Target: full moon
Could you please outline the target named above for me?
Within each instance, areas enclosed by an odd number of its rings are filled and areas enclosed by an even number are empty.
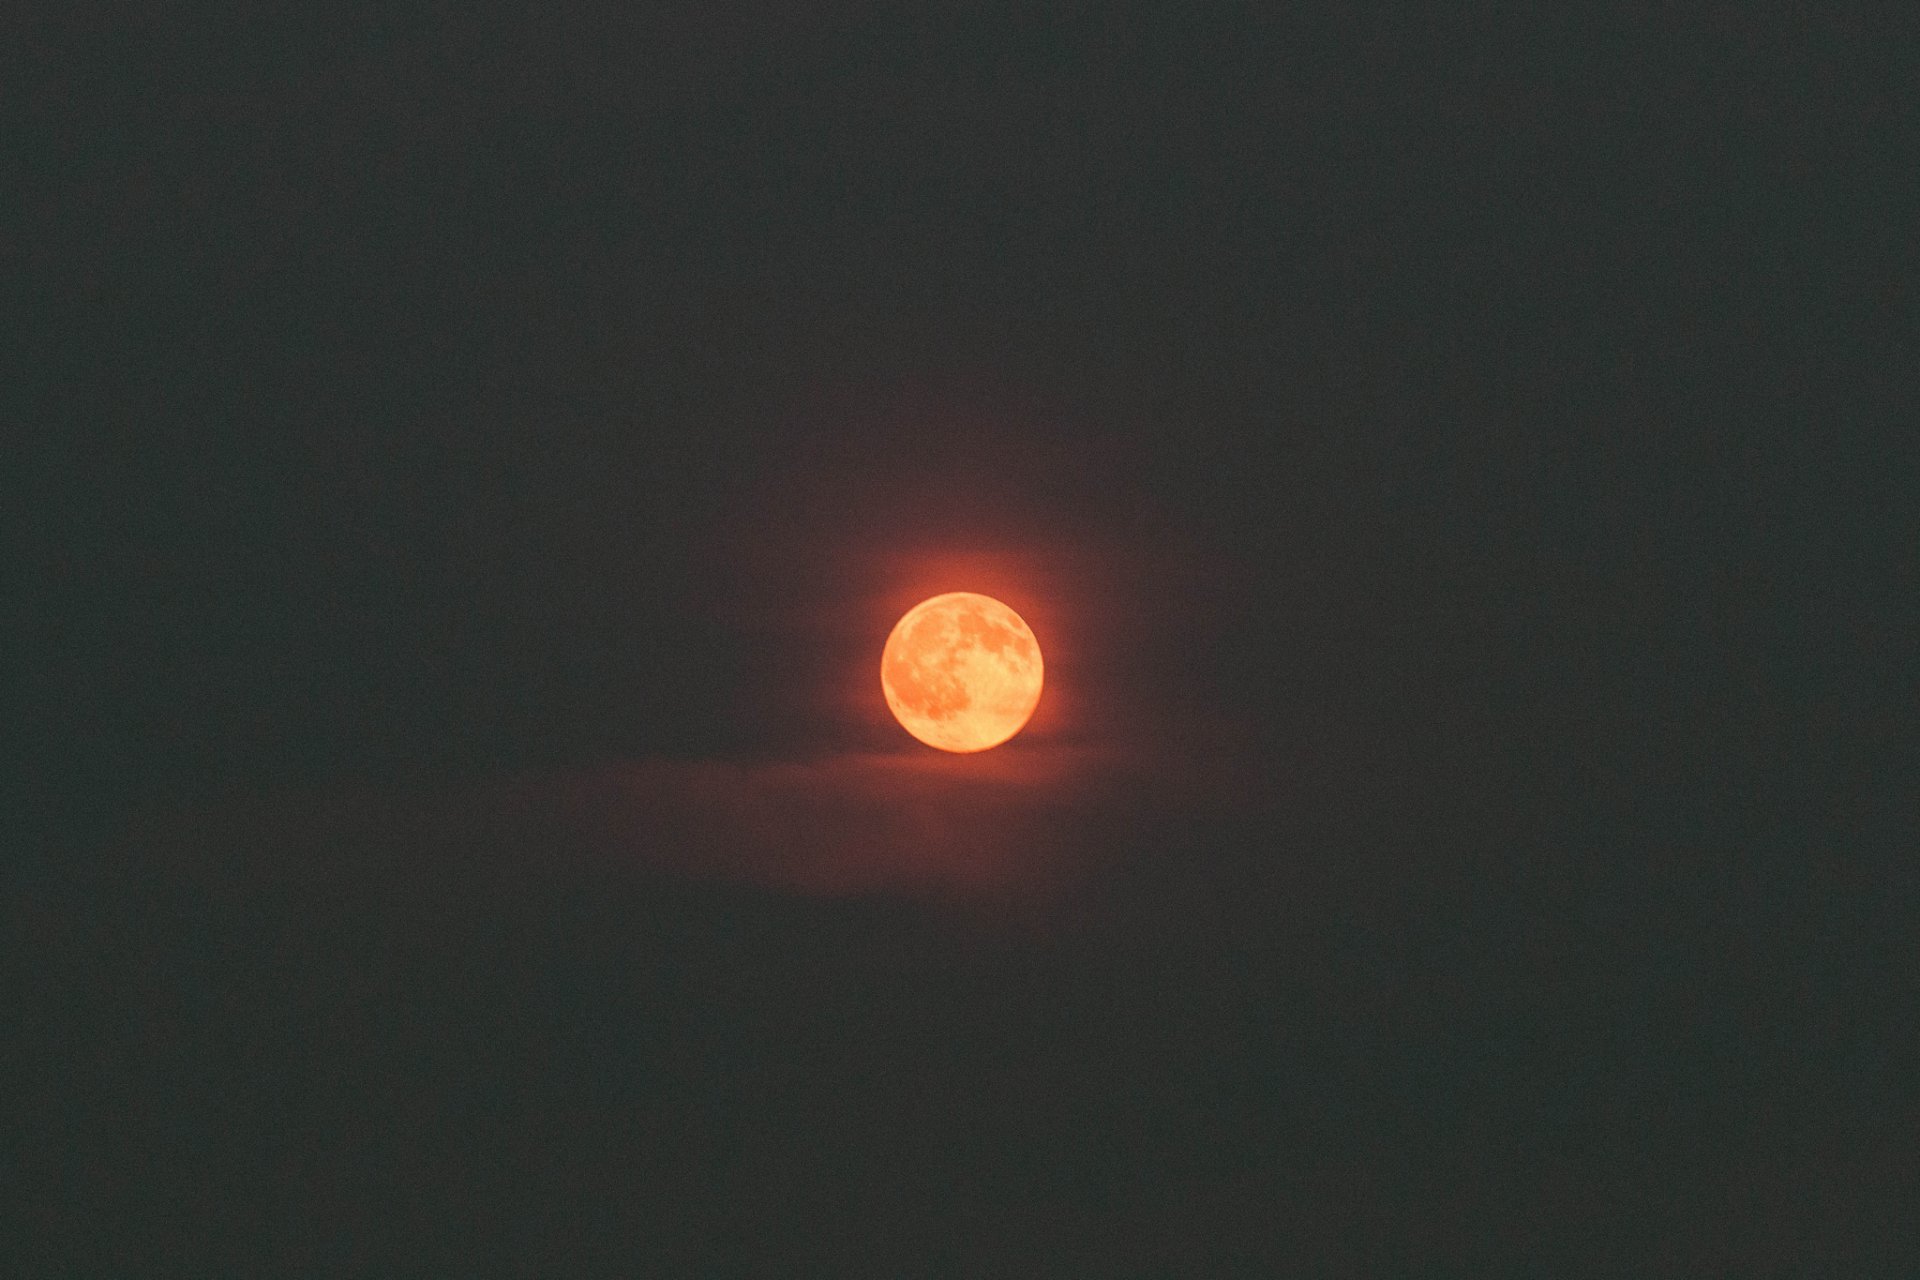
[[[997,600],[976,593],[956,592],[935,596],[914,606],[896,623],[885,644],[881,664],[881,685],[891,712],[911,735],[929,746],[952,752],[975,752],[998,746],[1019,732],[1031,716],[1041,694],[1044,666],[1034,633],[1014,610]]]

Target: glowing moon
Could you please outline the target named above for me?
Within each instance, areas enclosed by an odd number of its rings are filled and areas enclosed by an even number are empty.
[[[924,744],[951,752],[974,752],[997,746],[1015,735],[1029,719],[1039,699],[1043,681],[1042,657],[1034,633],[1013,609],[989,597],[966,591],[935,596],[913,607],[897,622],[886,642],[881,660],[881,683],[889,708],[905,729]]]

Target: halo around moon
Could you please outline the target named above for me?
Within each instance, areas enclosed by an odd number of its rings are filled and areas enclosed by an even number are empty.
[[[976,752],[1002,744],[1021,730],[1038,703],[1043,683],[1043,663],[1037,640],[1025,622],[1012,608],[990,597],[967,591],[934,596],[914,606],[896,623],[885,644],[881,662],[881,684],[889,708],[904,728],[919,741],[947,752]]]

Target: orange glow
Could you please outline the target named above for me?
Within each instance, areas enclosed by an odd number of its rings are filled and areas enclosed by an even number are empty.
[[[1038,702],[1043,684],[1043,661],[1034,633],[1014,610],[993,598],[966,591],[934,596],[913,607],[897,622],[886,642],[881,661],[881,684],[890,710],[908,732],[923,743],[949,752],[976,752],[996,746],[1013,737],[1025,725]]]

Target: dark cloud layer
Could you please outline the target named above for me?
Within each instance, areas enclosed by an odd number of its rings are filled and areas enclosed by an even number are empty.
[[[335,789],[328,793],[295,793],[147,814],[120,837],[115,855],[219,896],[291,885],[429,885],[538,884],[582,876],[613,879],[662,877],[813,897],[894,898],[971,908],[1038,907],[1082,892],[1132,859],[1178,815],[1200,805],[1214,819],[1244,814],[1255,792],[1228,782],[1245,763],[1175,762],[1080,746],[1018,742],[982,755],[951,756],[914,745],[887,752],[821,756],[803,761],[617,761],[579,772],[489,780],[480,785],[407,790]]]

